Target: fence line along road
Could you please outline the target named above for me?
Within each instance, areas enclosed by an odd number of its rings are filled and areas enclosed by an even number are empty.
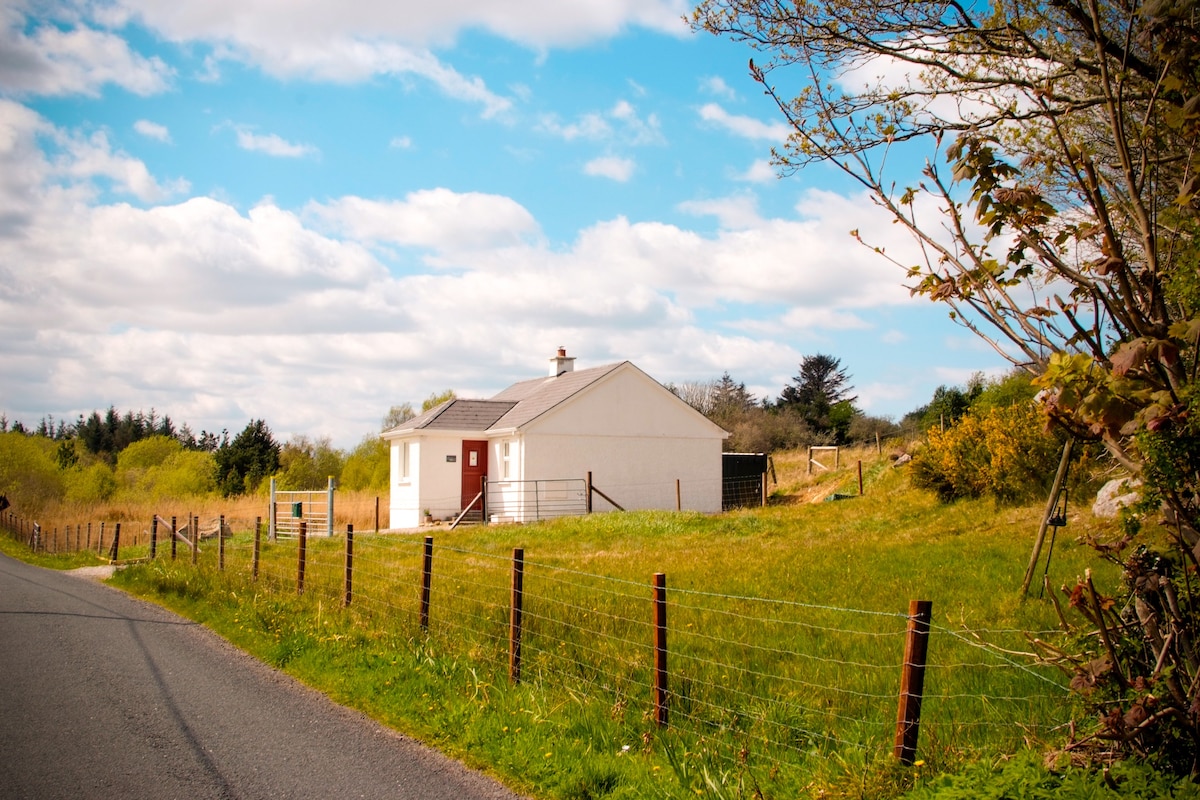
[[[413,800],[516,800],[517,796],[494,782],[341,706],[244,654],[203,627],[83,577],[33,567],[0,555],[0,739],[0,796],[18,798],[116,800],[171,798],[285,797],[298,800],[344,797],[383,797]]]

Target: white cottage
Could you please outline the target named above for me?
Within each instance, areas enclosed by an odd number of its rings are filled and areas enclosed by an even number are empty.
[[[592,476],[594,510],[676,509],[719,512],[722,504],[722,443],[728,434],[628,361],[575,371],[573,359],[562,348],[550,361],[550,376],[518,382],[488,400],[453,399],[381,434],[391,445],[390,528],[407,528],[419,525],[426,511],[441,520],[469,509],[498,521],[524,521],[583,512],[588,505],[587,477]]]

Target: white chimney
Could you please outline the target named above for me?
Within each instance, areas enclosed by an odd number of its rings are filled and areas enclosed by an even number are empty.
[[[559,347],[555,356],[550,359],[550,377],[556,377],[567,372],[573,371],[575,358],[566,356],[566,351],[564,347]]]

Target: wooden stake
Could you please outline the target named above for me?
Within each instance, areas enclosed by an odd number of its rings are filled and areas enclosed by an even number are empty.
[[[522,548],[514,548],[511,585],[510,628],[510,655],[509,674],[511,683],[516,684],[520,682],[521,668],[522,619],[523,609],[523,560],[524,556]]]
[[[913,764],[917,746],[923,689],[927,658],[932,601],[912,600],[910,604],[894,748],[894,754],[906,767]]]
[[[1040,555],[1050,518],[1057,504],[1069,463],[1074,438],[1068,438],[1064,445],[1059,465],[1036,538],[1031,556],[1022,584],[1021,595],[1022,599],[1026,598]]]
[[[655,657],[654,691],[655,701],[655,717],[657,725],[662,728],[667,727],[669,719],[668,698],[667,630],[666,589],[666,577],[664,573],[655,573],[654,578],[655,643],[654,647]]]

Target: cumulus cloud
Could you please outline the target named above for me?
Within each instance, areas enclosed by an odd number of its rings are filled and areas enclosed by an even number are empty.
[[[758,213],[756,199],[750,194],[724,198],[699,201],[687,201],[679,205],[680,210],[691,214],[716,216],[724,229],[744,229],[758,227],[763,221]]]
[[[702,120],[743,138],[754,140],[762,140],[779,143],[785,142],[791,130],[787,124],[779,121],[767,122],[744,116],[731,114],[718,104],[709,103],[702,106],[697,112]]]
[[[776,180],[779,176],[775,167],[766,159],[756,159],[739,177],[740,180],[750,183],[764,183]]]
[[[480,29],[538,51],[600,40],[635,26],[684,37],[689,31],[682,18],[689,9],[684,0],[575,0],[571,2],[524,0],[502,4],[482,0],[418,5],[355,0],[332,5],[322,0],[296,0],[281,17],[278,4],[264,0],[111,0],[92,12],[110,24],[137,22],[177,43],[202,42],[214,46],[214,55],[205,68],[212,75],[218,71],[217,61],[224,59],[251,64],[272,75],[344,82],[365,80],[377,75],[414,76],[429,80],[448,96],[480,105],[484,117],[501,116],[511,108],[513,102],[489,89],[482,79],[464,75],[435,56],[433,50],[450,45],[464,31]]]
[[[373,0],[351,0],[333,5],[321,0],[295,0],[289,4],[286,18],[280,17],[278,4],[264,0],[176,0],[168,4],[153,0],[115,0],[114,4],[158,31],[178,40],[232,40],[268,53],[279,40],[318,42],[357,39],[390,39],[421,47],[446,45],[466,30],[481,29],[537,50],[598,40],[635,26],[682,36],[689,32],[683,17],[691,9],[684,0],[572,0],[566,3],[543,0],[516,0],[502,4],[480,0],[445,3],[380,3]]]
[[[595,141],[610,140],[619,140],[624,144],[635,146],[662,144],[665,140],[661,131],[661,124],[656,115],[640,116],[634,105],[624,100],[619,100],[607,111],[595,111],[582,114],[572,121],[564,122],[557,115],[551,114],[542,115],[538,123],[538,129],[551,135],[569,142],[577,140]]]
[[[318,154],[318,149],[310,145],[290,142],[275,134],[262,134],[256,133],[251,129],[238,127],[236,131],[237,144],[242,149],[253,152],[260,152],[274,157],[289,158],[299,158]]]
[[[637,165],[631,159],[613,156],[607,156],[594,159],[585,164],[583,170],[584,174],[595,177],[601,177],[620,182],[627,182],[632,176]]]
[[[163,92],[169,85],[174,71],[157,57],[148,58],[134,52],[125,40],[113,33],[82,26],[61,27],[48,23],[35,24],[27,30],[25,18],[10,7],[0,11],[0,89],[12,95],[32,95],[55,96],[78,94],[97,96],[105,85],[115,85],[142,96]]]
[[[56,163],[56,173],[78,180],[105,178],[116,192],[132,195],[143,201],[153,202],[186,192],[190,187],[186,180],[178,179],[162,184],[154,177],[143,162],[120,151],[113,149],[105,132],[97,131],[88,136],[60,134],[57,138],[63,151]]]
[[[511,247],[539,234],[538,223],[524,207],[507,197],[477,193],[456,193],[446,189],[434,189],[410,193],[401,201],[378,201],[355,197],[345,197],[327,204],[310,203],[304,214],[318,225],[350,239],[433,249],[439,252]]]
[[[731,100],[736,98],[736,93],[721,76],[706,76],[700,80],[701,90],[706,93],[714,95]]]
[[[487,396],[513,381],[540,374],[553,348],[564,343],[586,366],[630,358],[662,382],[708,378],[727,370],[751,386],[778,390],[793,372],[803,345],[818,336],[849,335],[868,329],[872,312],[912,304],[892,268],[845,233],[860,225],[893,237],[896,227],[876,222],[863,198],[809,191],[785,218],[762,217],[749,194],[684,203],[684,212],[717,216],[723,228],[711,236],[663,222],[610,218],[588,226],[571,241],[548,241],[532,211],[506,195],[433,188],[378,200],[348,195],[290,210],[268,199],[245,211],[212,197],[168,198],[171,185],[113,146],[105,133],[56,127],[21,104],[0,100],[0,359],[7,367],[0,405],[13,418],[25,408],[67,417],[96,408],[158,408],[198,429],[239,428],[252,418],[267,418],[277,434],[331,435],[341,447],[374,430],[387,407],[450,386],[465,396]],[[141,207],[107,200],[108,185],[156,205]],[[735,309],[721,326],[700,321],[714,309]],[[903,242],[886,238],[882,244],[902,255]],[[755,307],[741,319],[738,306]]]
[[[167,126],[143,119],[135,122],[133,127],[135,131],[143,136],[162,142],[167,143],[171,142],[171,136]]]

